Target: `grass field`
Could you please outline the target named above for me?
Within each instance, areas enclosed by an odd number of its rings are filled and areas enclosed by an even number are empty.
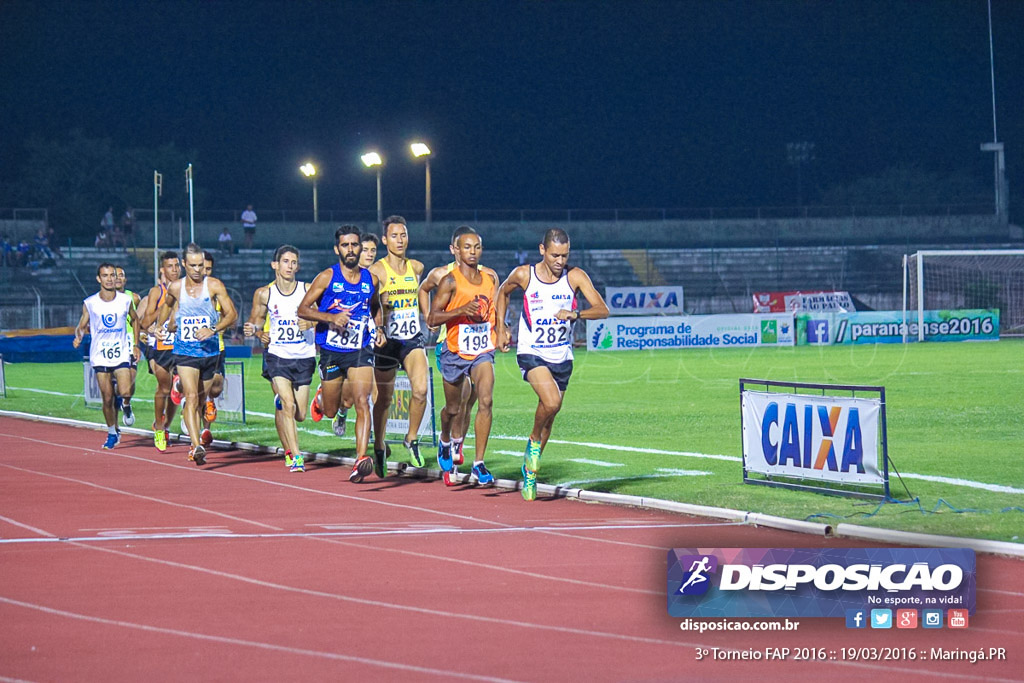
[[[1005,340],[995,343],[965,343],[752,349],[577,353],[574,376],[541,466],[540,482],[761,512],[795,518],[840,521],[897,529],[1020,542],[1024,536],[1024,340]],[[889,454],[905,481],[891,479],[893,495],[905,499],[904,483],[920,505],[884,505],[847,498],[742,484],[738,379],[742,377],[779,380],[886,386]],[[102,422],[100,411],[83,407],[81,364],[11,364],[6,366],[8,393],[0,408]],[[521,380],[513,354],[499,355],[493,428],[487,463],[496,477],[517,478],[526,435],[531,427],[536,400],[531,388]],[[258,357],[246,365],[247,425],[218,424],[216,438],[276,444],[270,385],[261,377]],[[353,440],[333,437],[328,424],[306,422],[299,435],[304,450],[352,454]],[[151,423],[154,381],[148,373],[139,373],[136,406],[140,427]],[[350,485],[334,470],[312,471],[304,476],[339,476],[338,486]],[[951,481],[929,481],[921,476],[942,477]],[[436,377],[435,397],[444,400]]]

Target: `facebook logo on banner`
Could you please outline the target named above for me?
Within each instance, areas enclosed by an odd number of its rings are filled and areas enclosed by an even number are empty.
[[[867,628],[867,612],[863,609],[846,609],[846,627],[858,629]]]
[[[818,320],[812,319],[807,321],[807,340],[809,344],[829,344],[829,324],[827,320]]]

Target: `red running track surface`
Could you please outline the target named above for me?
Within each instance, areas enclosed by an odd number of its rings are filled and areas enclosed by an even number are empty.
[[[1024,562],[979,554],[978,609],[966,631],[849,631],[841,619],[805,619],[796,632],[686,632],[665,610],[666,551],[673,547],[846,547],[854,543],[677,515],[558,499],[523,502],[518,492],[467,486],[447,489],[441,482],[394,475],[353,486],[344,467],[314,465],[304,474],[288,473],[281,458],[212,450],[203,469],[187,462],[184,444],[159,454],[148,439],[128,435],[114,451],[101,451],[102,432],[0,417],[0,678],[35,680],[429,680],[433,679],[637,681],[740,678],[803,680],[1021,680],[1024,633]],[[795,661],[697,661],[697,648],[763,652],[768,647],[837,649],[848,646],[977,649],[1004,646],[1008,661]]]

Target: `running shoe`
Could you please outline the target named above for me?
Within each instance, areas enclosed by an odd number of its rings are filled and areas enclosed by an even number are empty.
[[[275,411],[279,411],[283,410],[283,406],[280,397],[276,394],[274,399]]]
[[[217,408],[213,400],[208,400],[205,407],[204,416],[205,420],[209,423],[215,421],[217,417]]]
[[[204,429],[201,433],[200,440],[203,446],[209,446],[213,441],[213,437],[211,431],[208,429]]]
[[[387,474],[387,452],[384,450],[373,449],[373,462],[374,472],[378,478],[385,478]]]
[[[206,451],[203,445],[199,445],[189,450],[189,460],[194,461],[197,466],[201,466],[205,464],[206,458]]]
[[[447,472],[442,472],[442,479],[445,485],[450,487],[458,484],[458,470],[457,466],[453,466],[452,470]]]
[[[180,386],[180,378],[176,373],[172,379],[172,385],[170,395],[172,401],[175,405],[179,405],[182,403],[183,397]]]
[[[403,441],[403,445],[409,452],[411,464],[416,467],[421,468],[425,466],[425,461],[422,455],[420,454],[418,440],[415,439],[410,442],[408,441]]]
[[[294,459],[292,456],[291,451],[285,451],[285,465],[290,468],[293,465]]]
[[[536,473],[539,469],[539,462],[541,455],[541,443],[528,438],[528,440],[524,455],[524,465],[526,470]]]
[[[311,418],[314,422],[318,422],[322,420],[324,416],[321,403],[322,397],[322,384],[317,390],[310,404],[310,414]]]
[[[290,467],[290,472],[304,472],[304,456],[300,455],[296,455]]]
[[[522,496],[525,501],[534,501],[536,498],[536,472],[528,470],[525,465],[522,468],[523,481]]]
[[[108,432],[107,438],[104,444],[103,443],[102,449],[106,450],[110,450],[117,446],[120,440],[120,437],[118,433],[110,434]]]
[[[183,400],[182,407],[180,417],[180,433],[186,436],[190,435],[184,413],[185,413],[185,403]]]
[[[161,452],[166,452],[168,444],[167,431],[154,429],[154,446]]]
[[[339,410],[332,423],[332,428],[335,435],[342,438],[345,435],[347,419],[347,410]]]
[[[129,427],[133,426],[135,422],[135,417],[132,408],[130,404],[123,404],[122,407],[123,412],[122,419],[124,426]]]
[[[487,469],[483,462],[476,464],[474,464],[471,471],[472,475],[476,478],[479,484],[484,485],[493,484],[494,478],[492,474]]]
[[[452,448],[451,444],[446,445],[439,443],[437,459],[439,466],[443,472],[450,472],[454,465],[452,454]]]
[[[462,465],[464,462],[464,439],[452,442],[453,462],[457,465]]]
[[[374,464],[372,459],[368,456],[361,456],[356,461],[349,476],[349,481],[353,483],[359,483],[374,470]]]

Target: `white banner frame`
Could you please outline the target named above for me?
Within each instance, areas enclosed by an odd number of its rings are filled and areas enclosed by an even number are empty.
[[[740,393],[743,475],[744,483],[765,485],[890,500],[884,387],[851,385],[830,385],[750,379],[739,379]],[[843,487],[881,489],[881,493],[847,490]],[[860,462],[864,472],[848,471],[855,462]],[[828,391],[850,392],[848,396],[828,395]],[[748,385],[753,385],[764,390],[751,390]]]

